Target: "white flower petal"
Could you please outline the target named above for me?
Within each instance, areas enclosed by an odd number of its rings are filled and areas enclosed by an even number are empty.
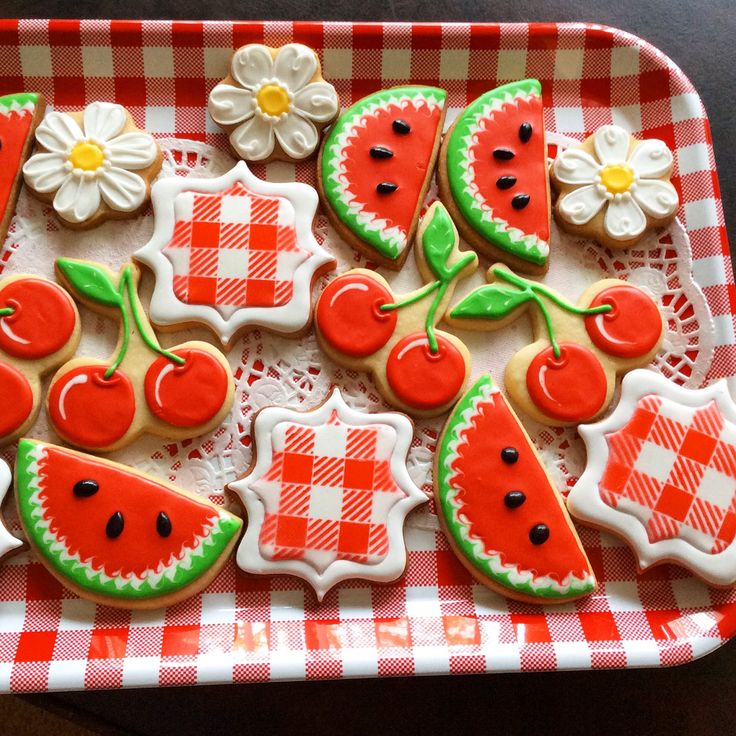
[[[87,137],[101,142],[105,142],[120,134],[125,126],[127,119],[125,108],[120,105],[106,102],[93,102],[84,109],[84,132]]]
[[[596,186],[590,185],[577,189],[562,197],[559,201],[559,210],[564,220],[576,225],[582,225],[590,221],[600,210],[606,201],[605,196],[601,194]]]
[[[646,218],[642,210],[632,197],[623,197],[610,201],[604,219],[604,231],[612,238],[616,240],[628,240],[637,237],[643,233],[646,227]]]
[[[73,176],[69,176],[59,189],[54,199],[53,205],[56,212],[64,219],[73,223],[81,223],[91,218],[97,211],[100,205],[100,194],[97,180],[93,178]]]
[[[594,147],[599,161],[604,165],[608,165],[625,163],[627,159],[630,137],[628,132],[619,126],[611,125],[605,125],[598,129],[594,135]]]
[[[234,149],[242,158],[253,161],[263,160],[272,154],[274,146],[274,138],[273,127],[271,123],[258,116],[254,116],[249,120],[238,127],[230,134],[230,142]]]
[[[294,94],[305,86],[312,78],[316,72],[318,63],[314,52],[309,48],[300,44],[287,44],[278,51],[274,64],[274,76]]]
[[[633,151],[628,162],[638,176],[645,178],[656,178],[668,175],[672,170],[673,157],[671,152],[664,142],[657,139],[651,139],[640,142]]]
[[[601,168],[592,156],[583,150],[572,148],[561,152],[554,161],[553,168],[555,177],[562,183],[575,185],[592,184]]]
[[[256,105],[252,90],[242,88],[226,84],[218,84],[210,93],[208,108],[212,119],[217,123],[223,125],[233,125],[249,119],[254,113]]]
[[[37,141],[49,151],[66,155],[75,143],[83,139],[84,135],[78,124],[68,115],[64,113],[50,112],[46,116],[37,129],[35,134]]]
[[[115,167],[111,167],[103,172],[99,180],[100,191],[105,202],[114,210],[125,212],[130,212],[140,207],[144,200],[146,193],[146,185],[144,180],[137,174]]]
[[[677,192],[670,182],[655,179],[649,180],[644,179],[638,182],[632,190],[632,195],[636,201],[647,214],[656,219],[663,219],[671,216],[678,209],[679,201]]]
[[[306,157],[313,153],[319,142],[319,135],[313,123],[295,112],[278,121],[274,126],[276,137],[283,150],[290,158],[301,159]]]
[[[107,145],[110,163],[115,166],[133,170],[142,169],[153,164],[158,155],[158,148],[152,136],[142,132],[131,132],[117,137],[109,141]]]
[[[266,79],[272,77],[273,63],[270,53],[265,46],[258,44],[252,44],[237,50],[233,56],[231,64],[231,73],[234,79],[245,88],[252,89]]]
[[[23,167],[24,178],[27,185],[38,192],[49,193],[58,189],[70,174],[65,168],[66,157],[56,153],[39,153],[32,156]]]
[[[314,121],[322,123],[330,121],[337,115],[339,108],[339,101],[334,87],[329,83],[322,81],[309,84],[297,92],[294,97],[294,105],[304,116]]]

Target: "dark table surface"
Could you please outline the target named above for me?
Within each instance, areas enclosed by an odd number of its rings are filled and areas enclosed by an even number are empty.
[[[576,672],[269,684],[202,688],[81,693],[29,696],[34,704],[51,709],[73,709],[90,728],[90,716],[98,728],[137,734],[269,734],[315,730],[322,734],[398,733],[405,734],[450,732],[507,734],[580,733],[690,734],[736,734],[736,645],[732,642],[707,657],[684,667],[661,670]],[[322,1],[252,0],[248,3],[220,0],[206,4],[189,0],[128,0],[123,3],[110,0],[34,0],[0,0],[0,14],[10,17],[339,20],[466,21],[595,21],[628,30],[654,43],[682,68],[700,93],[710,117],[729,237],[736,244],[736,82],[736,0],[432,0],[340,0]]]

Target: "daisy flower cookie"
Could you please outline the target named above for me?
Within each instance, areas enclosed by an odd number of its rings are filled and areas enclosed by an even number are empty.
[[[551,181],[559,195],[554,210],[557,221],[568,232],[594,238],[607,247],[621,249],[634,246],[649,228],[664,226],[673,220],[679,205],[678,194],[669,180],[673,164],[673,155],[664,142],[654,139],[639,141],[619,126],[607,125],[600,128],[579,146],[567,149],[558,155],[551,167]]]
[[[212,119],[228,133],[231,147],[236,156],[247,161],[301,160],[309,157],[317,150],[322,129],[336,118],[339,110],[339,101],[334,87],[322,78],[319,60],[314,51],[302,44],[288,44],[279,48],[273,48],[259,44],[250,44],[239,49],[233,54],[229,75],[213,88],[209,98],[209,111]]]
[[[51,203],[60,222],[69,228],[82,229],[93,227],[108,219],[117,219],[135,216],[149,200],[151,183],[161,168],[162,154],[153,137],[137,128],[129,112],[121,105],[104,102],[93,102],[82,111],[66,113],[53,111],[48,114],[36,130],[37,151],[23,166],[24,179],[32,194],[42,201]]]

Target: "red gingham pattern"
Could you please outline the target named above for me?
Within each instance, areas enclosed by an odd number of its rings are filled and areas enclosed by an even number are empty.
[[[376,565],[389,551],[387,519],[389,509],[404,495],[394,481],[390,466],[393,445],[386,429],[378,425],[364,428],[351,427],[340,421],[335,412],[324,427],[307,427],[299,424],[281,423],[272,431],[273,455],[272,464],[265,474],[253,484],[253,489],[263,498],[266,511],[259,538],[262,554],[272,559],[313,559],[316,552],[321,569],[337,559]]]
[[[623,543],[591,529],[580,528],[581,538],[602,586],[594,596],[562,606],[541,608],[505,600],[476,584],[450,551],[442,534],[410,534],[406,576],[392,585],[369,585],[359,579],[339,585],[319,605],[307,586],[294,577],[247,577],[230,561],[203,594],[162,612],[118,612],[77,600],[24,554],[0,565],[0,690],[21,691],[362,676],[388,676],[427,673],[674,665],[707,653],[736,633],[736,592],[708,588],[682,569],[663,564],[637,576],[634,557]],[[225,150],[228,138],[206,116],[206,95],[226,72],[231,50],[247,43],[305,43],[318,51],[325,77],[335,85],[344,107],[378,88],[412,82],[445,87],[452,113],[497,84],[533,75],[542,81],[546,128],[581,140],[604,123],[621,123],[637,135],[661,138],[675,151],[674,184],[681,196],[680,218],[687,228],[693,251],[693,270],[715,318],[717,347],[707,380],[736,374],[735,295],[708,121],[696,91],[678,68],[659,51],[627,33],[586,24],[394,24],[26,20],[0,22],[0,95],[26,89],[42,91],[57,110],[75,110],[98,98],[127,105],[137,125],[160,137],[173,135],[201,140]],[[294,179],[315,185],[314,162],[294,165]],[[259,177],[267,172],[263,166],[252,167]]]
[[[184,303],[226,307],[270,307],[284,305],[291,300],[293,292],[293,276],[298,266],[310,255],[296,245],[295,210],[285,198],[261,196],[251,193],[239,182],[225,191],[214,194],[183,192],[177,196],[175,204],[175,222],[172,238],[163,251],[173,264],[173,291]]]

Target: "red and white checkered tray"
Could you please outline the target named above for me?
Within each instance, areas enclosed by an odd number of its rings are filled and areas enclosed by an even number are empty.
[[[567,605],[544,608],[490,599],[454,559],[440,533],[412,534],[407,574],[394,585],[372,586],[358,580],[331,591],[320,606],[298,579],[245,576],[231,562],[202,595],[161,612],[133,613],[93,606],[68,594],[31,558],[0,566],[0,691],[22,691],[289,679],[579,668],[678,665],[717,648],[736,632],[736,592],[710,589],[680,569],[664,565],[637,577],[631,552],[604,535],[583,528],[581,536],[602,586],[596,595]],[[454,25],[195,22],[0,21],[0,95],[29,89],[43,92],[56,109],[79,109],[94,99],[114,100],[128,107],[139,126],[158,135],[197,139],[225,149],[225,137],[208,118],[205,105],[209,89],[223,76],[232,49],[252,41],[276,46],[297,40],[318,50],[326,78],[336,84],[343,106],[381,87],[411,82],[447,88],[450,106],[460,108],[496,84],[531,76],[542,80],[548,129],[580,139],[604,123],[621,122],[637,133],[662,139],[676,152],[673,181],[683,201],[679,214],[692,244],[694,277],[704,292],[714,319],[716,346],[707,380],[736,375],[735,321],[736,301],[707,117],[695,89],[677,67],[658,50],[628,34],[602,27],[579,24]],[[296,178],[314,183],[313,165],[297,165]]]

